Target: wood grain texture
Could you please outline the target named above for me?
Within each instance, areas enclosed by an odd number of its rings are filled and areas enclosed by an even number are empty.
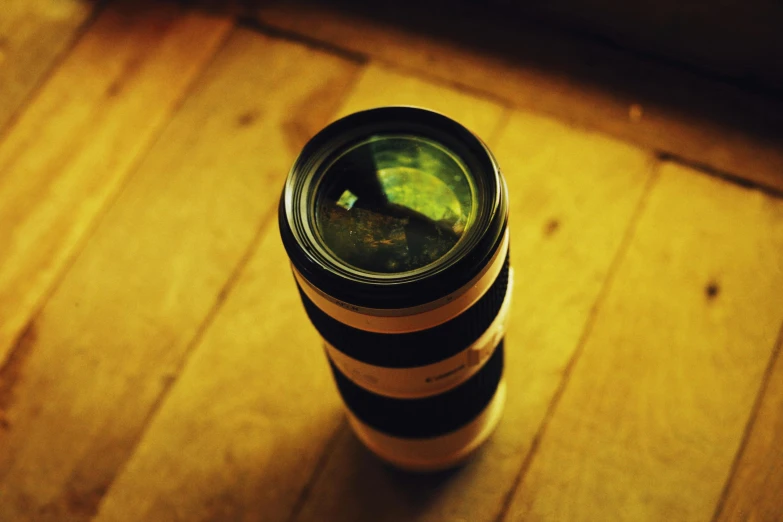
[[[98,503],[136,444],[144,427],[180,370],[196,337],[222,300],[261,225],[271,221],[282,181],[305,137],[320,128],[334,111],[355,71],[355,64],[240,30],[231,37],[138,168],[23,339],[25,357],[3,371],[5,393],[7,413],[0,434],[0,520],[87,520],[95,513]],[[166,447],[167,457],[179,456],[182,448]],[[201,34],[189,34],[188,46],[208,28],[201,25]],[[190,431],[199,414],[184,419]],[[173,56],[162,69],[177,70]],[[155,102],[154,92],[146,91],[146,104]],[[174,24],[193,24],[186,19]]]
[[[626,230],[651,175],[651,160],[646,153],[605,137],[582,132],[544,117],[514,112],[501,135],[489,144],[495,153],[509,183],[512,266],[515,270],[515,287],[506,348],[507,407],[499,428],[484,448],[466,466],[454,472],[427,477],[414,477],[388,469],[363,449],[346,427],[342,430],[333,452],[295,520],[386,521],[408,520],[489,522],[496,519],[511,488],[549,405],[560,384]],[[364,95],[372,99],[372,90]]]
[[[63,53],[67,51],[83,24],[89,19],[94,7],[94,3],[84,0],[4,0],[0,17],[0,132],[56,63]]]
[[[138,5],[133,9],[121,4],[106,9],[26,109],[0,145],[0,289],[0,366],[4,362],[14,342],[71,257],[78,249],[95,218],[116,193],[132,167],[158,133],[192,79],[203,66],[230,25],[228,20],[193,13],[187,14],[178,8]]]
[[[650,196],[635,233],[562,396],[546,428],[539,447],[505,520],[709,520],[728,476],[783,317],[783,201],[725,183],[675,165],[666,164]]]
[[[342,421],[344,412],[316,332],[310,325],[298,296],[275,221],[265,231],[263,240],[157,416],[151,424],[124,473],[115,482],[99,512],[98,521],[153,520],[221,521],[226,520],[261,520],[271,522],[288,520],[322,455]],[[419,104],[432,102],[485,134],[491,134],[501,120],[503,109],[491,103],[375,68],[368,69],[338,114],[369,106],[403,102]],[[388,92],[378,87],[391,83],[396,88]]]
[[[502,128],[508,111],[501,105],[494,101],[461,92],[446,85],[423,81],[400,70],[377,65],[369,65],[355,88],[342,106],[337,116],[340,117],[355,112],[385,105],[407,105],[423,107],[446,115],[461,123],[484,140],[493,140]]]
[[[782,337],[778,344],[776,358],[767,379],[767,387],[762,390],[761,402],[751,426],[749,435],[729,482],[725,498],[715,522],[742,521],[754,522],[783,520],[783,427],[783,357],[781,353]]]
[[[422,2],[415,17],[392,0],[369,4],[347,0],[327,6],[308,0],[273,2],[258,11],[258,18],[266,25],[321,41],[401,67],[421,76],[441,79],[472,90],[496,96],[518,108],[538,112],[625,140],[647,149],[653,149],[783,191],[783,101],[756,96],[726,84],[711,81],[692,73],[639,59],[622,50],[608,48],[566,33],[552,33],[518,15],[495,16],[483,6],[469,3],[449,5],[449,16],[444,18],[440,2]]]

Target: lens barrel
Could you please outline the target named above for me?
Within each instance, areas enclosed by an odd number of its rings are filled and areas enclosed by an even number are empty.
[[[332,123],[311,139],[295,162],[284,187],[279,209],[280,230],[305,310],[322,339],[339,393],[346,405],[351,426],[364,444],[386,461],[403,468],[421,470],[443,469],[459,463],[488,437],[500,417],[505,396],[503,376],[504,338],[510,304],[513,273],[509,258],[507,186],[488,147],[462,125],[438,113],[413,107],[385,107],[356,113]]]

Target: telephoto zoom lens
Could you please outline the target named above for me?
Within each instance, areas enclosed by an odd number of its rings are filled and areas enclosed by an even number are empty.
[[[460,124],[436,112],[412,107],[385,107],[354,113],[327,126],[306,144],[286,180],[279,208],[279,226],[304,308],[321,337],[340,394],[346,406],[349,423],[360,440],[375,454],[399,468],[422,471],[444,469],[459,464],[487,439],[498,422],[505,401],[504,364],[504,339],[511,298],[512,274],[509,261],[508,198],[506,185],[494,158],[482,141]]]

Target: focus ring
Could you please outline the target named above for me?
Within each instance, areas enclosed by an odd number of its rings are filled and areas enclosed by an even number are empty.
[[[369,426],[388,435],[404,438],[424,438],[440,436],[458,429],[468,423],[481,413],[493,398],[502,377],[504,362],[504,349],[502,340],[491,357],[480,371],[458,387],[438,395],[421,399],[395,399],[374,394],[355,384],[343,374],[330,362],[339,392],[347,406],[358,419]]]
[[[339,322],[318,308],[304,293],[300,287],[300,295],[306,311],[311,321],[322,337],[335,348],[350,357],[371,365],[392,368],[411,368],[433,364],[463,351],[477,340],[493,322],[503,303],[507,291],[509,275],[509,257],[507,256],[502,269],[497,278],[483,296],[469,308],[454,318],[435,327],[410,333],[396,334],[382,334],[357,329]]]

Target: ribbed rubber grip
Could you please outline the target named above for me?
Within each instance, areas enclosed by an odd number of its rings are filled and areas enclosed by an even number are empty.
[[[509,268],[509,257],[507,256],[502,269],[497,278],[483,296],[469,308],[450,320],[435,327],[410,333],[396,334],[378,333],[357,329],[341,323],[321,310],[300,290],[300,295],[306,311],[311,321],[322,337],[334,347],[350,357],[368,364],[390,368],[410,368],[428,365],[450,357],[464,350],[476,341],[494,321],[502,305],[508,288]]]
[[[504,362],[504,350],[502,339],[493,354],[482,369],[458,387],[438,395],[420,399],[395,399],[374,394],[355,384],[343,374],[330,362],[339,392],[347,406],[356,417],[369,426],[388,435],[404,438],[426,438],[440,436],[456,430],[468,423],[478,416],[493,398],[502,377]]]

